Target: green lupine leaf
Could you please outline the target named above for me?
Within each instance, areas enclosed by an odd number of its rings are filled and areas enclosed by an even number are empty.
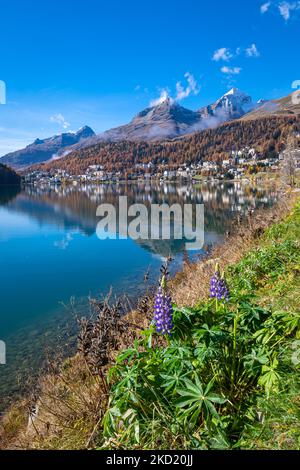
[[[227,402],[228,401],[227,399],[216,394],[211,394],[207,396],[207,400],[209,400],[211,402],[219,404],[223,404]]]

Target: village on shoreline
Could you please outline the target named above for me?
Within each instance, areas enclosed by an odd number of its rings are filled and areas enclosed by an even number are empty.
[[[271,158],[264,158],[253,148],[245,147],[237,151],[232,151],[228,158],[221,162],[205,161],[200,160],[197,162],[190,164],[185,163],[177,167],[162,163],[156,166],[153,162],[136,164],[131,171],[107,171],[103,166],[98,164],[90,165],[83,174],[71,174],[67,171],[59,168],[50,170],[44,169],[35,169],[27,171],[22,178],[23,184],[37,186],[64,185],[70,184],[74,185],[90,183],[116,183],[124,181],[172,181],[181,180],[190,181],[215,180],[234,180],[243,179],[260,172],[277,172],[280,168],[281,163],[284,157],[284,152]],[[300,150],[295,150],[296,156],[297,168],[300,168]]]

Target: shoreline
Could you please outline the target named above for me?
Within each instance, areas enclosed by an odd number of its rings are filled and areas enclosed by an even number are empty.
[[[192,263],[186,263],[182,270],[176,274],[170,282],[170,287],[173,298],[178,306],[192,305],[199,301],[207,295],[207,286],[203,290],[197,281],[197,289],[195,289],[194,278],[201,276],[203,287],[213,272],[213,266],[216,260],[220,261],[222,266],[228,265],[228,256],[234,264],[238,261],[253,244],[257,243],[257,236],[271,224],[281,219],[283,215],[282,212],[292,205],[292,200],[295,200],[295,195],[289,195],[285,192],[286,201],[279,203],[281,210],[279,211],[277,206],[274,214],[274,208],[267,209],[268,217],[266,217],[266,213],[254,215],[250,220],[252,225],[251,230],[253,234],[248,234],[241,239],[239,250],[234,260],[231,253],[227,252],[233,238],[235,240],[238,233],[245,232],[244,227],[249,221],[244,221],[238,229],[236,233],[230,235],[225,243],[215,247],[212,252],[207,255],[206,259]],[[141,314],[137,312],[132,312],[128,314],[127,321],[140,326],[146,327],[149,320],[149,303],[151,303],[148,297],[148,312],[141,317]],[[64,364],[76,364],[81,361],[77,355],[66,360]],[[122,347],[128,347],[132,338],[132,334],[136,336],[136,330],[131,333],[129,343],[126,339],[122,340]],[[18,408],[22,402],[24,407],[24,399],[15,406]],[[4,422],[7,417],[13,410],[4,415]],[[42,376],[41,380],[42,384],[46,380]],[[253,236],[255,232],[259,232],[258,235]],[[23,426],[24,424],[24,415],[23,417]],[[113,351],[113,358],[115,354]]]
[[[171,265],[172,273],[178,275],[179,278],[183,269],[182,264],[184,255],[183,253],[178,255],[178,261],[175,255],[175,260]],[[65,331],[65,323],[69,323],[73,326],[74,323],[74,330],[76,327],[76,320],[72,319],[68,320],[68,318],[64,319],[62,316],[60,327],[63,329],[59,331]],[[58,350],[60,350],[60,344],[58,340],[57,341],[55,337],[59,335],[55,332],[47,337],[51,339],[51,344],[53,343],[58,344]],[[34,366],[36,361],[33,361],[32,366],[32,370],[35,370],[29,375],[33,375],[39,377],[41,368],[42,370],[42,365],[36,370]],[[200,257],[202,258],[206,256],[204,252],[202,255],[198,254],[193,255],[193,252],[192,254],[190,263],[194,263],[194,260],[198,261]],[[142,281],[142,277],[136,281],[142,286],[139,290],[146,290],[147,288]],[[9,380],[10,385],[11,383],[13,389],[19,389],[18,388],[17,383],[15,386],[13,378]],[[30,355],[34,349],[30,347],[29,350],[30,354],[28,354],[28,350],[26,343],[24,348],[30,358]],[[154,288],[157,279],[154,279],[154,270],[152,275],[153,279],[152,281],[152,285]],[[58,305],[53,310],[57,316],[60,308]],[[26,335],[26,328],[25,326],[24,331],[20,331],[21,337]],[[66,307],[70,307],[69,306],[69,299],[65,299],[64,302]],[[12,397],[14,400],[16,396],[20,395],[18,390],[17,390]],[[38,320],[38,325],[41,326],[44,321],[43,317],[42,319]],[[82,303],[87,304],[87,300],[84,296],[82,299]],[[152,268],[158,273],[159,269],[158,265]],[[50,317],[49,320],[44,320],[50,323],[49,325],[53,324],[53,321]],[[22,363],[22,354],[18,354],[19,360]],[[219,182],[215,182],[213,187],[219,187]],[[221,244],[223,243],[220,240],[212,242],[214,243]],[[43,353],[43,351],[37,347],[37,352]],[[41,338],[41,341],[35,340],[42,345],[43,341]],[[78,298],[76,304],[80,303],[81,299]],[[74,334],[70,335],[72,340],[73,345],[73,340]],[[234,217],[230,225],[234,225]],[[219,237],[224,239],[225,233]],[[65,307],[60,307],[63,309],[62,314],[64,314]],[[138,300],[139,295],[138,294],[134,300]],[[24,362],[24,364],[28,363],[26,355],[26,359]],[[2,401],[8,402],[9,400],[2,399]],[[21,377],[21,371],[18,372],[19,376]],[[127,288],[131,287],[127,282]],[[32,327],[29,325],[29,332]],[[125,290],[126,294],[130,291]],[[38,329],[34,327],[34,331]],[[205,250],[209,249],[206,246]],[[65,311],[72,309],[68,308]],[[122,292],[122,289],[119,291]],[[216,217],[216,215],[213,216]],[[22,349],[19,350],[22,351]],[[73,333],[73,328],[72,331]],[[67,336],[67,331],[66,334]],[[76,336],[76,331],[75,334]],[[25,378],[25,373],[24,376]]]
[[[146,179],[133,179],[109,180],[87,181],[72,182],[56,183],[52,183],[45,185],[37,183],[23,183],[20,187],[45,187],[49,188],[57,186],[62,188],[69,187],[93,186],[127,184],[125,185],[134,184],[150,184],[154,183],[159,184],[189,184],[193,185],[197,184],[220,183],[249,183],[254,180],[256,183],[266,178],[271,176],[272,181],[279,179],[279,172],[270,173],[266,172],[262,172],[253,175],[230,179],[228,178],[224,178],[204,177],[198,178],[194,177],[190,178],[180,178],[168,179],[152,178],[148,180]]]

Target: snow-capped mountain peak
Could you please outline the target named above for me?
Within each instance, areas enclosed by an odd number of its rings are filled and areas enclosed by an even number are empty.
[[[246,112],[250,111],[253,105],[252,102],[252,98],[248,95],[236,88],[232,88],[218,100],[212,107],[216,112],[223,113],[227,116],[231,118],[238,118],[245,114]]]
[[[222,96],[214,103],[199,110],[201,115],[205,118],[209,117],[213,117],[219,120],[220,122],[239,118],[251,110],[253,106],[252,99],[250,96],[236,88],[232,88]]]
[[[235,95],[233,96],[238,97],[242,99],[245,97],[248,97],[248,95],[237,88],[233,88],[228,91],[228,92],[223,95],[224,96]]]

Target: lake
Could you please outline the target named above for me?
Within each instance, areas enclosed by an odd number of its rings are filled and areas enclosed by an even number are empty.
[[[231,228],[238,214],[243,217],[250,210],[268,207],[276,202],[277,191],[240,182],[226,183],[214,182],[200,185],[159,183],[155,184],[129,184],[47,188],[28,187],[22,190],[0,188],[0,340],[6,341],[7,355],[7,365],[0,365],[0,411],[7,405],[9,397],[27,388],[27,377],[34,377],[43,363],[47,350],[53,351],[59,348],[66,351],[72,351],[76,342],[76,319],[88,312],[88,297],[108,294],[111,287],[116,294],[126,293],[133,299],[144,290],[144,274],[149,271],[150,282],[155,282],[162,264],[170,254],[173,258],[172,271],[179,270],[182,264],[185,248],[185,240],[100,240],[96,233],[97,222],[96,209],[100,203],[116,204],[119,195],[127,195],[129,203],[137,202],[149,205],[153,203],[203,203],[205,208],[205,245],[209,246],[222,242],[224,236]],[[192,258],[205,254],[205,248],[199,252],[188,252]]]

